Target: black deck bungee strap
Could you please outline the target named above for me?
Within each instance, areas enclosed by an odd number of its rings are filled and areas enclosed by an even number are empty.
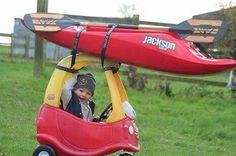
[[[106,34],[105,38],[104,39],[103,46],[101,52],[101,64],[104,69],[104,64],[106,51],[108,44],[109,38],[114,29],[119,25],[113,25]]]
[[[120,68],[121,64],[120,62],[118,67],[105,67],[104,70],[106,71],[111,70],[113,73],[114,74],[118,72]]]
[[[71,73],[78,73],[79,70],[68,68],[63,66],[57,65],[56,68],[57,69],[65,71]]]
[[[75,63],[76,56],[77,52],[77,47],[78,45],[81,32],[85,29],[83,27],[77,31],[75,37],[72,49],[71,53],[72,57],[71,62],[71,66],[69,67],[72,67]]]

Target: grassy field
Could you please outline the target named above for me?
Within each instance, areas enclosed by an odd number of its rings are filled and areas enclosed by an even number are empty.
[[[232,156],[236,155],[236,109],[235,98],[231,97],[231,93],[227,88],[209,87],[202,85],[171,82],[172,91],[174,95],[173,97],[168,97],[160,93],[158,89],[154,89],[153,85],[157,81],[151,80],[144,91],[137,91],[126,86],[129,99],[137,113],[137,123],[139,130],[141,150],[137,155],[142,156],[200,156]],[[53,67],[47,67],[44,75],[39,78],[32,78],[33,66],[32,62],[18,62],[0,61],[0,156],[27,156],[31,154],[37,144],[35,137],[35,119],[38,108],[42,104],[45,88],[53,70]],[[98,94],[107,92],[102,73],[93,71],[97,80],[97,92],[95,92],[94,100],[97,105],[97,114],[101,113],[101,111],[109,102],[109,98],[108,94]],[[228,80],[225,74],[215,75],[212,78],[222,81]],[[126,82],[126,77],[122,77]]]

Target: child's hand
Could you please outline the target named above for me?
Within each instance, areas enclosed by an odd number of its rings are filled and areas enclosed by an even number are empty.
[[[97,115],[93,115],[94,119],[92,120],[95,122],[99,122],[99,119],[101,117]]]

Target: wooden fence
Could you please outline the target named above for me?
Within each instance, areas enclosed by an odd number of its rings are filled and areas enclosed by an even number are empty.
[[[145,74],[139,73],[138,75],[142,77],[146,77],[152,79],[164,80],[169,81],[175,81],[187,83],[200,84],[212,86],[221,87],[226,87],[228,83],[224,82],[215,81],[200,79],[194,78],[190,78],[182,76],[173,76],[161,74]],[[124,75],[128,75],[128,72],[126,71],[120,71],[120,73]]]

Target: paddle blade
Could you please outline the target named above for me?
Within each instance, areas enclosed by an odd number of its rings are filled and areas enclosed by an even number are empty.
[[[75,25],[79,25],[79,23],[74,21],[70,18],[67,16],[66,16],[59,14],[40,13],[32,13],[30,14],[26,14],[24,17],[24,22],[27,27],[31,30],[36,31],[53,32],[55,32],[67,27]]]
[[[180,34],[179,35],[187,40],[192,42],[203,43],[214,43],[222,39],[227,29],[227,24],[225,21],[217,20],[211,20],[195,19],[191,19],[186,21],[185,21],[171,28],[170,27],[170,31],[176,32]]]

